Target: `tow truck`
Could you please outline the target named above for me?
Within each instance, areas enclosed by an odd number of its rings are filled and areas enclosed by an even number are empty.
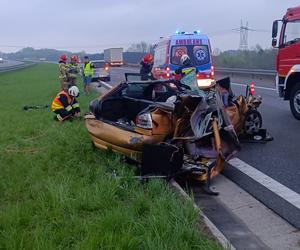
[[[289,100],[290,104],[290,108],[293,115],[297,120],[300,120],[300,6],[292,8],[289,8],[281,20],[274,20],[272,30],[272,48],[278,48],[278,51],[276,65],[277,74],[276,79],[276,86],[279,96],[285,100]],[[279,38],[277,38],[278,34],[278,28],[280,23],[281,25],[281,29],[279,34]]]

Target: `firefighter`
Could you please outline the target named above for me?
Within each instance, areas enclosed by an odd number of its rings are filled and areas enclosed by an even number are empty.
[[[184,76],[192,71],[195,67],[192,62],[190,58],[187,54],[185,54],[181,56],[180,62],[181,66],[177,69],[175,71],[175,75],[178,77],[175,79],[179,80]]]
[[[79,62],[78,56],[74,55],[71,57],[71,61],[69,65],[68,66],[69,85],[72,86],[76,86],[77,84],[76,85],[78,75],[80,72],[80,68],[78,64]]]
[[[141,80],[147,80],[152,79],[152,75],[151,73],[153,65],[153,56],[151,54],[147,54],[147,56],[146,54],[141,62],[140,61],[141,66],[140,70]]]
[[[93,75],[93,67],[94,67],[91,61],[90,61],[88,56],[84,56],[83,76],[84,86],[84,92],[87,94],[89,94],[91,89],[91,87],[90,87]]]
[[[67,55],[64,54],[60,56],[59,61],[59,78],[61,86],[61,89],[64,90],[68,89],[69,85],[68,81],[69,81],[68,67],[67,62],[68,58]]]
[[[71,119],[73,116],[78,117],[80,117],[80,109],[79,104],[76,99],[79,95],[79,90],[77,86],[72,86],[67,90],[63,90],[57,94],[57,95],[54,99],[51,106],[52,111],[56,114],[55,119],[62,122],[63,121]]]

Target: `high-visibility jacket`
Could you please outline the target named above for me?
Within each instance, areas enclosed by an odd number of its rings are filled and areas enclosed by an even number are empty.
[[[68,73],[70,78],[77,78],[77,77],[80,72],[80,66],[79,68],[78,64],[74,64],[72,63],[68,65]]]
[[[175,74],[180,75],[182,76],[180,77],[182,77],[187,74],[191,72],[192,70],[197,69],[192,65],[188,65],[186,66],[182,66],[175,70]]]
[[[64,90],[59,93],[58,94],[54,99],[51,106],[52,111],[54,111],[60,109],[65,109],[68,113],[72,113],[73,111],[78,112],[80,112],[80,109],[79,104],[75,98],[71,96],[65,91]]]
[[[84,73],[83,71],[84,75],[85,76],[93,76],[93,71],[92,64],[93,63],[89,62],[85,64],[84,67]]]
[[[64,81],[68,81],[68,66],[67,64],[63,62],[59,62],[59,79]]]
[[[187,75],[188,74],[194,70],[195,70],[195,67],[190,67],[182,69],[182,73],[183,75]]]

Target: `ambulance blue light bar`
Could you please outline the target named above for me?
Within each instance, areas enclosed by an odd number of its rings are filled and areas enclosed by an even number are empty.
[[[186,32],[182,31],[178,31],[178,30],[174,33],[177,35],[182,34],[186,34]]]
[[[188,33],[184,31],[178,31],[178,30],[174,33],[177,35],[192,34],[199,34],[197,35],[201,34],[200,30],[197,30],[192,33]]]

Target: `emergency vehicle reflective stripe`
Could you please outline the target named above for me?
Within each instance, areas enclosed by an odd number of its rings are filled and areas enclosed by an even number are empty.
[[[63,117],[62,119],[61,115],[57,114],[57,118],[59,121],[63,121]]]
[[[79,103],[76,103],[71,106],[74,108],[79,108]]]
[[[60,104],[53,102],[51,106],[52,111],[59,109],[60,109],[64,108],[62,104]]]
[[[91,66],[91,62],[87,63],[84,67],[84,75],[87,76],[92,76],[93,74],[93,70]]]
[[[70,105],[65,108],[69,113],[72,109],[72,106]]]
[[[71,103],[72,99],[71,98],[65,91],[61,91],[55,98],[52,103],[51,107],[52,111],[59,109],[64,109],[64,106],[59,99],[59,98],[61,95],[65,95],[67,97],[68,103]],[[72,107],[71,108],[72,110]]]

